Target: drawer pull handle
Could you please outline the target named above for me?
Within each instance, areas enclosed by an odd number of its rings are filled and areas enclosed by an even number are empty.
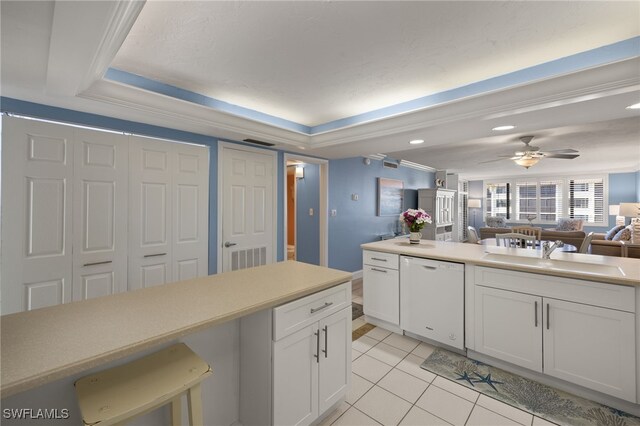
[[[91,266],[106,264],[109,264],[113,262],[110,260],[108,261],[103,261],[97,262],[87,263],[83,265],[84,267]]]
[[[550,326],[550,306],[548,302],[547,305],[547,310],[546,314],[547,318],[547,330],[549,330]]]
[[[152,254],[144,255],[144,258],[155,257],[159,256],[163,256],[167,254],[168,253],[158,253],[156,254]]]
[[[376,261],[380,261],[387,262],[387,259],[377,258],[372,257],[371,259]]]
[[[316,354],[314,354],[315,359],[316,358],[318,364],[319,362],[319,354],[320,336],[320,332],[318,329],[314,334],[316,337],[316,341],[317,345],[316,350]]]
[[[371,268],[372,271],[382,272],[383,273],[387,273],[387,270],[384,270],[375,268]]]
[[[438,267],[423,265],[423,268],[431,270],[436,270],[437,268]]]
[[[325,303],[323,306],[315,308],[311,308],[310,313],[313,314],[327,308],[333,304],[333,302],[325,302]]]
[[[325,334],[325,340],[324,345],[325,349],[323,351],[324,355],[325,353],[325,358],[329,357],[328,356],[328,327],[326,324],[323,329]]]
[[[538,323],[538,303],[536,300],[534,303],[535,321],[535,326],[537,329]]]
[[[434,329],[430,327],[426,326],[425,327],[425,328],[431,331],[435,330]]]

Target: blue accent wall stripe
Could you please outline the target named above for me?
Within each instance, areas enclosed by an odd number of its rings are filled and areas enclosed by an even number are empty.
[[[640,35],[633,38],[554,60],[513,72],[397,104],[314,126],[309,126],[229,103],[141,76],[110,67],[105,74],[106,79],[211,108],[230,114],[308,135],[313,135],[406,113],[465,98],[541,80],[640,56]]]

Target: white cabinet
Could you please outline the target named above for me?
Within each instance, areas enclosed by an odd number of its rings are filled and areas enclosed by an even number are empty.
[[[398,326],[400,322],[400,290],[399,273],[398,269],[399,265],[399,256],[395,254],[368,251],[366,249],[363,253],[363,310],[366,315],[386,322],[393,325]]]
[[[445,241],[453,239],[453,226],[456,219],[456,203],[455,199],[456,191],[447,189],[438,188],[436,189],[418,189],[418,206],[429,214],[432,219],[432,223],[426,225],[422,232],[422,238],[441,241]]]
[[[401,256],[400,263],[400,328],[406,331],[459,349],[464,351],[464,265],[455,263]]]
[[[475,303],[475,350],[490,356],[632,402],[636,402],[636,381],[635,316],[633,304],[635,288],[485,268],[476,268]],[[537,293],[528,294],[523,291]]]
[[[21,118],[2,117],[2,314],[11,313],[112,294],[141,286],[140,281],[150,285],[206,275],[208,246],[208,148],[131,136]]]
[[[344,398],[350,386],[351,370],[351,329],[350,282],[290,303],[274,309],[273,376],[273,425],[309,425],[335,404]]]

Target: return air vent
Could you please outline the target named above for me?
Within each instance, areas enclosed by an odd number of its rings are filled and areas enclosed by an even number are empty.
[[[396,169],[398,168],[398,164],[393,162],[385,161],[383,161],[383,167],[387,168]]]
[[[259,145],[270,147],[274,146],[275,144],[267,142],[257,140],[248,138],[243,140],[246,142]]]

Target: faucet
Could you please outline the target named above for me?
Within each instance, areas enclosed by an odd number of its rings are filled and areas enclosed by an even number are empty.
[[[553,244],[554,245],[549,245],[549,242],[547,241],[544,242],[542,248],[542,259],[550,259],[550,256],[555,249],[559,248],[564,246],[564,242],[560,240],[556,240]]]

